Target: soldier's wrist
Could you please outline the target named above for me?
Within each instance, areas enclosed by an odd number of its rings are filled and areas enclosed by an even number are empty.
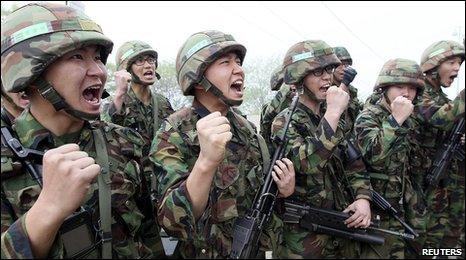
[[[401,127],[401,126],[403,122],[403,121],[400,120],[402,119],[397,119],[397,117],[392,114],[388,117],[388,121],[391,126],[395,128],[397,128]]]
[[[39,196],[38,200],[34,204],[28,212],[28,218],[33,219],[36,224],[38,220],[44,225],[51,227],[60,226],[67,216],[60,207],[55,206],[53,203],[49,203],[48,201],[44,200]]]
[[[195,166],[198,166],[202,172],[208,172],[215,171],[215,170],[218,166],[221,163],[212,160],[207,156],[204,155],[201,150],[201,153],[200,153],[197,161]]]

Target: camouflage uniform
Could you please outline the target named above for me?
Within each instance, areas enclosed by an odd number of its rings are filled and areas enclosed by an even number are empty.
[[[423,159],[423,153],[419,143],[420,125],[413,114],[400,126],[391,114],[391,108],[386,98],[383,94],[378,101],[367,105],[357,118],[355,126],[355,133],[357,142],[370,173],[372,188],[380,194],[401,213],[401,217],[421,235],[412,245],[418,250],[422,247],[426,225],[425,202],[423,196],[421,183],[425,170]],[[385,89],[393,85],[402,84],[411,84],[418,88],[418,96],[422,96],[423,76],[419,66],[413,61],[402,59],[395,59],[385,63],[379,75],[375,89]],[[405,255],[406,242],[398,236],[386,235],[385,245],[374,246],[382,258],[403,258],[414,255]],[[393,217],[377,208],[374,213],[381,216],[381,228],[405,233],[404,227]],[[370,253],[364,257],[372,258],[377,256]]]
[[[313,206],[341,211],[351,204],[352,200],[361,198],[370,199],[369,191],[370,185],[368,176],[364,174],[365,169],[363,162],[359,160],[345,168],[345,164],[348,163],[346,154],[347,144],[342,128],[344,122],[340,120],[338,129],[334,132],[325,118],[315,114],[312,110],[299,102],[296,110],[293,114],[287,134],[288,144],[285,150],[285,156],[293,161],[296,173],[296,186],[293,198]],[[353,258],[359,256],[359,243],[342,238],[311,232],[302,228],[297,224],[285,224],[285,229],[283,237],[287,250],[282,252],[281,257],[290,258]],[[309,72],[317,68],[339,63],[332,49],[324,41],[306,41],[294,45],[289,50],[284,61],[286,83],[298,85]],[[282,134],[286,115],[289,110],[289,107],[276,116],[272,125],[272,138]]]
[[[112,194],[108,198],[111,205],[111,254],[118,258],[160,257],[164,255],[162,246],[154,216],[150,208],[155,206],[149,198],[149,191],[146,178],[150,173],[141,168],[142,148],[144,144],[142,137],[131,129],[98,121],[90,124],[88,120],[99,116],[72,109],[50,83],[43,81],[42,74],[50,64],[69,52],[90,45],[100,46],[101,59],[104,64],[113,46],[112,41],[104,36],[99,26],[81,12],[60,4],[30,4],[19,9],[10,14],[2,25],[2,82],[7,92],[21,92],[32,84],[38,88],[41,95],[52,104],[57,111],[63,109],[68,113],[84,122],[84,127],[77,132],[56,136],[38,122],[27,108],[16,120],[12,134],[18,138],[24,147],[41,151],[54,148],[67,143],[77,143],[82,151],[105,164],[104,153],[96,153],[101,149],[107,152],[108,164],[102,166],[104,183],[98,182],[92,183],[82,206],[88,209],[92,217],[91,224],[96,228],[101,221],[99,208],[108,204],[100,202],[99,190],[106,184]],[[41,191],[37,181],[33,179],[7,145],[2,133],[2,183],[2,234],[1,238],[2,258],[34,258],[25,224],[25,216],[36,201]],[[56,258],[71,257],[65,253],[61,237],[58,233],[46,258]],[[97,246],[97,250],[92,251],[89,256],[93,258],[100,257],[101,246]],[[98,138],[103,145],[97,145],[93,130],[101,133],[104,139]],[[84,237],[72,237],[72,242],[82,242]]]
[[[279,90],[269,104],[265,104],[263,108],[261,113],[260,124],[260,132],[270,147],[272,147],[271,134],[271,127],[273,119],[283,110],[289,106],[293,97],[295,92],[290,89],[290,86],[285,84],[281,86]]]
[[[68,143],[78,143],[81,150],[86,152],[93,158],[97,157],[94,138],[92,134],[92,129],[103,129],[104,137],[108,140],[107,147],[109,158],[109,172],[111,181],[112,229],[112,235],[113,257],[123,258],[154,257],[163,257],[163,249],[158,232],[160,228],[152,223],[145,221],[142,209],[138,206],[147,196],[142,180],[142,174],[139,161],[142,156],[142,148],[143,142],[139,134],[127,128],[123,128],[116,125],[96,122],[91,125],[86,125],[81,131],[59,137],[55,136],[46,129],[26,110],[16,121],[15,132],[24,147],[39,150],[49,149]],[[24,223],[26,213],[33,206],[41,191],[37,182],[23,169],[17,169],[18,162],[13,159],[12,151],[5,147],[2,135],[2,177],[2,188],[5,192],[7,200],[13,205],[14,214],[19,218],[14,222],[9,211],[2,205],[2,249],[2,258],[33,258]],[[98,200],[98,183],[96,182],[90,188],[83,205],[88,206],[92,213],[93,223],[96,227],[99,219]],[[49,252],[48,258],[61,258],[65,257],[61,240],[57,239]],[[91,257],[100,257],[97,253]],[[125,151],[124,156],[121,151]]]
[[[431,194],[427,194],[431,203],[429,208],[430,218],[427,228],[428,237],[424,248],[449,248],[460,247],[464,249],[464,239],[465,195],[464,191],[465,185],[465,176],[464,167],[460,167],[465,163],[454,157],[445,173],[447,178],[440,182],[439,186],[433,190]],[[426,73],[435,75],[437,67],[445,60],[454,56],[459,56],[464,60],[465,55],[464,46],[452,41],[441,41],[433,44],[426,49],[423,54],[421,60],[421,69]],[[421,139],[422,146],[426,151],[426,157],[430,158],[432,162],[439,146],[448,135],[445,129],[441,129],[430,127],[424,124]],[[425,90],[423,96],[423,105],[434,104],[438,106],[451,104],[451,101],[442,91],[440,86],[437,90],[428,79],[426,82]]]
[[[230,108],[226,115],[230,123],[233,136],[227,145],[224,158],[218,167],[213,179],[206,208],[197,221],[194,216],[193,209],[186,186],[186,181],[195,164],[200,152],[200,147],[196,125],[199,119],[211,113],[195,98],[192,107],[184,108],[174,113],[165,120],[153,141],[151,149],[151,159],[159,167],[163,168],[165,174],[160,177],[159,194],[163,195],[158,211],[159,222],[167,233],[180,239],[180,251],[183,257],[194,258],[225,258],[229,256],[231,250],[234,221],[239,217],[244,216],[251,207],[255,196],[263,181],[263,161],[266,160],[260,148],[259,139],[252,124]],[[210,91],[216,87],[212,85],[206,86],[204,74],[206,68],[223,54],[230,52],[236,52],[242,63],[246,51],[245,47],[237,43],[231,35],[227,35],[217,31],[207,31],[193,34],[181,48],[177,58],[177,71],[178,81],[185,95],[192,95],[191,90],[197,83]],[[261,239],[261,250],[277,250],[276,246],[280,241],[282,222],[274,215]],[[225,104],[229,102],[219,97]]]
[[[363,105],[359,100],[357,96],[357,92],[358,92],[357,88],[350,84],[347,88],[348,88],[350,99],[347,110],[344,115],[345,120],[345,125],[344,132],[349,135],[351,135],[357,115],[362,111]],[[349,53],[346,48],[342,47],[333,47],[336,55],[340,61],[349,61],[352,65],[352,59]],[[333,77],[334,85],[339,83],[335,81],[335,77]]]
[[[224,162],[220,164],[214,178],[207,207],[200,219],[195,221],[186,187],[186,180],[198,157],[200,148],[197,136],[196,124],[199,119],[210,113],[201,105],[195,102],[192,107],[183,109],[174,113],[163,124],[152,146],[151,157],[156,164],[164,169],[165,175],[160,176],[159,193],[164,195],[159,210],[159,222],[170,235],[177,237],[182,241],[180,249],[183,257],[218,258],[225,258],[230,254],[234,222],[237,217],[245,215],[247,211],[252,205],[254,197],[262,182],[262,159],[258,142],[243,121],[239,119],[239,115],[231,111],[226,116],[230,122],[233,131],[233,137],[227,146]],[[281,221],[277,221],[269,227],[268,231],[273,240],[277,241],[278,232]]]
[[[160,94],[155,92],[153,88],[149,86],[144,86],[150,88],[151,99],[150,104],[146,105],[139,99],[131,88],[128,91],[124,98],[120,112],[117,112],[113,102],[106,103],[102,108],[102,120],[120,125],[125,127],[129,127],[139,132],[148,143],[150,143],[155,133],[158,129],[163,119],[164,119],[174,112],[167,98]],[[116,58],[117,70],[125,69],[135,76],[131,70],[131,66],[137,58],[149,54],[154,55],[157,60],[157,52],[151,48],[148,44],[140,41],[131,41],[123,44],[117,52]],[[157,115],[157,123],[152,119]],[[157,78],[161,77],[155,71]],[[155,122],[158,126],[153,126]],[[157,62],[154,67],[157,68]],[[154,112],[159,114],[154,115]]]

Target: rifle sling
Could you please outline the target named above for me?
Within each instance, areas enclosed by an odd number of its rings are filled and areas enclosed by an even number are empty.
[[[95,159],[97,163],[101,166],[101,171],[98,176],[99,196],[100,224],[100,228],[102,243],[102,259],[112,259],[112,246],[111,219],[112,221],[111,212],[111,191],[110,186],[111,182],[109,172],[109,164],[108,153],[105,139],[101,129],[94,129],[93,132],[95,144],[96,152],[97,155]]]

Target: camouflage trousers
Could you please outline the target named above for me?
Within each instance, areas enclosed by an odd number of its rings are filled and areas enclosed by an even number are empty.
[[[300,228],[298,224],[291,225],[287,223],[283,237],[285,248],[280,253],[279,258],[298,259],[310,259],[333,258],[358,258],[360,255],[360,243],[352,240],[311,232]]]
[[[465,249],[464,237],[465,227],[465,223],[464,219],[465,215],[465,186],[464,171],[460,174],[453,174],[449,176],[447,183],[434,190],[431,194],[428,194],[429,208],[429,220],[427,226],[427,234],[428,236],[424,248],[461,248]]]

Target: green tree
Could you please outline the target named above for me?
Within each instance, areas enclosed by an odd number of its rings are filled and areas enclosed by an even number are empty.
[[[272,56],[266,59],[256,59],[246,63],[243,67],[246,75],[245,84],[245,92],[243,104],[238,108],[247,115],[259,115],[261,111],[262,106],[267,103],[272,99],[274,94],[270,88],[270,79],[273,71],[281,62],[278,56]]]

